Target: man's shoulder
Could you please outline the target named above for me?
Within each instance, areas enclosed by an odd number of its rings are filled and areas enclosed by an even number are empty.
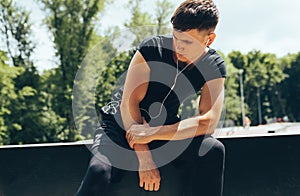
[[[224,58],[223,58],[221,54],[214,49],[213,48],[209,48],[208,54],[209,52],[209,57],[214,60],[216,64],[220,65],[221,64],[225,64]]]
[[[205,80],[206,81],[207,81],[218,78],[226,78],[226,65],[224,60],[222,57],[215,49],[209,48],[208,54],[204,57],[202,61],[199,62],[198,67]]]

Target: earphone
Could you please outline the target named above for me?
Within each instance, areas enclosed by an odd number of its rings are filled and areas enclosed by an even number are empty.
[[[178,58],[176,64],[177,70],[176,68],[176,73],[173,84],[172,85],[169,91],[161,103],[161,105],[159,111],[157,115],[153,116],[146,110],[142,108],[139,109],[142,110],[148,114],[151,119],[154,119],[160,116],[161,115],[164,104],[167,99],[172,91],[173,91],[176,85],[178,76],[192,63],[186,65],[183,69],[179,71],[179,63]],[[107,114],[111,114],[113,115],[117,113],[117,106],[118,108],[121,102],[121,99],[117,100],[114,100],[110,102],[101,108],[103,112]],[[210,39],[208,39],[206,43],[206,45],[207,47],[210,40]]]
[[[174,89],[176,85],[178,76],[192,63],[186,65],[183,69],[179,71],[179,65],[178,58],[176,63],[177,65],[176,73],[177,72],[175,76],[173,84],[170,89],[169,91],[161,103],[160,110],[159,108],[159,113],[157,115],[153,116],[146,110],[142,108],[139,109],[142,110],[148,114],[151,119],[154,119],[160,116],[162,112],[163,106],[165,102],[170,94]]]
[[[188,67],[189,67],[190,64],[187,64],[183,69],[179,71],[179,63],[177,58],[176,67],[176,73],[173,84],[172,85],[169,91],[161,103],[161,105],[159,111],[157,115],[153,116],[146,110],[142,108],[139,109],[142,110],[148,114],[151,119],[154,119],[160,116],[162,112],[163,106],[165,102],[169,96],[170,94],[174,89],[176,85],[178,76]],[[108,103],[100,109],[106,114],[110,114],[115,115],[117,112],[117,107],[119,107],[121,100],[122,99],[117,100],[114,100]]]
[[[207,47],[210,40],[209,38],[206,43],[206,45]]]

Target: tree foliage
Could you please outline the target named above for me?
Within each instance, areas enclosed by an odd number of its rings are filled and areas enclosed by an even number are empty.
[[[13,81],[20,73],[21,69],[19,68],[11,67],[7,64],[8,58],[6,53],[0,50],[0,145],[6,144],[10,144],[9,126],[15,126],[16,128],[20,127],[16,124],[10,124],[7,122],[7,118],[10,117],[11,113],[10,107],[13,101],[17,99],[17,94],[15,91],[14,81]]]
[[[12,83],[8,86],[6,81],[4,84],[2,91],[8,93],[6,98],[3,98],[6,104],[5,109],[6,112],[1,114],[5,120],[5,127],[8,137],[6,143],[14,144],[25,143],[31,143],[57,141],[48,137],[51,132],[55,131],[57,125],[52,117],[55,117],[55,114],[48,110],[45,104],[46,95],[42,92],[41,85],[40,76],[35,67],[32,59],[32,55],[35,48],[32,39],[32,25],[29,19],[29,14],[23,7],[19,7],[17,4],[10,0],[5,0],[0,3],[1,13],[1,32],[3,33],[8,57],[7,62],[11,62],[11,66],[7,66],[6,61],[2,60],[3,71],[2,74]],[[10,91],[5,91],[6,87],[10,87]]]
[[[169,29],[171,15],[173,11],[174,7],[174,5],[170,2],[167,0],[159,0],[161,1],[156,1],[155,16],[155,20],[157,28],[156,34],[165,34],[170,33],[170,27]]]
[[[5,41],[7,51],[9,56],[12,61],[14,66],[21,66],[27,69],[34,69],[32,61],[31,56],[35,47],[35,45],[31,39],[32,33],[32,24],[30,23],[29,14],[26,10],[16,4],[11,0],[2,0],[0,4],[0,24],[1,22],[0,31]]]
[[[131,17],[130,21],[125,23],[125,27],[129,28],[131,32],[135,35],[135,39],[132,44],[133,46],[137,45],[146,37],[154,34],[154,25],[155,25],[152,19],[150,14],[146,12],[142,12],[141,9],[141,5],[142,1],[140,0],[130,0],[128,3],[129,8],[131,11]]]
[[[247,112],[250,116],[252,120],[253,124],[257,124],[266,122],[270,118],[278,116],[283,116],[285,112],[284,111],[285,106],[283,100],[281,99],[282,93],[279,88],[280,83],[288,76],[284,72],[285,67],[280,61],[274,54],[266,53],[262,53],[259,51],[250,51],[246,55],[241,53],[236,50],[228,55],[230,57],[231,61],[236,68],[245,70],[243,75],[244,79],[244,83],[245,101],[248,106]],[[260,117],[263,122],[260,122]]]
[[[125,23],[125,27],[126,27],[135,35],[135,39],[132,44],[134,46],[138,45],[144,38],[152,35],[159,34],[166,34],[166,33],[170,34],[170,30],[169,26],[167,26],[170,20],[170,16],[173,10],[173,4],[166,0],[162,0],[156,1],[155,14],[154,18],[147,12],[145,12],[141,11],[141,9],[143,1],[139,0],[130,0],[128,4],[129,7],[131,11],[131,16],[130,21]]]
[[[284,73],[288,76],[280,85],[277,90],[278,90],[278,101],[279,99],[282,105],[283,103],[283,108],[286,115],[288,115],[291,120],[300,122],[300,113],[299,115],[300,108],[300,104],[299,106],[300,100],[300,76],[299,78],[300,70],[300,51],[299,53],[292,55],[288,55],[284,58],[282,59],[283,65],[286,65],[286,70],[285,68]]]
[[[227,76],[225,82],[225,99],[224,103],[225,111],[225,119],[224,126],[241,125],[242,125],[242,113],[241,98],[239,82],[239,77],[240,77],[238,68],[233,65],[237,63],[235,60],[239,60],[240,59],[235,59],[233,55],[237,53],[235,52],[230,53],[227,58],[224,54],[223,55],[220,51],[219,53],[221,53],[224,60],[225,59]],[[247,108],[247,104],[246,103],[245,108]]]
[[[73,83],[76,73],[88,50],[90,45],[90,41],[94,32],[94,22],[98,13],[103,9],[104,3],[106,1],[96,0],[89,1],[87,0],[68,0],[64,1],[56,0],[42,0],[40,1],[48,15],[46,21],[49,29],[53,34],[56,53],[60,61],[58,68],[54,71],[55,77],[59,79],[59,84],[55,86],[57,93],[52,100],[52,104],[56,106],[54,111],[66,120],[66,132],[67,132],[65,140],[70,141],[75,141],[79,133],[75,126],[72,114],[72,93]]]

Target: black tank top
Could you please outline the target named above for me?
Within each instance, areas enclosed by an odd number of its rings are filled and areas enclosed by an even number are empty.
[[[179,121],[178,112],[180,105],[185,99],[201,90],[205,82],[218,78],[226,77],[226,69],[224,61],[216,51],[210,48],[207,54],[200,59],[195,65],[189,65],[189,67],[185,68],[186,65],[178,66],[174,59],[173,50],[173,40],[172,36],[153,36],[143,40],[137,49],[142,55],[146,61],[150,69],[150,79],[145,97],[140,103],[139,107],[142,115],[151,126],[155,126],[172,124]],[[115,108],[117,113],[113,116],[117,121],[121,122],[119,108]],[[176,75],[178,75],[175,86],[171,89],[174,84]]]

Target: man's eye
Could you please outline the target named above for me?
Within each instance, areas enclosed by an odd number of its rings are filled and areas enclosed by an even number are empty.
[[[184,43],[188,44],[192,44],[192,42],[190,41],[184,41]]]

